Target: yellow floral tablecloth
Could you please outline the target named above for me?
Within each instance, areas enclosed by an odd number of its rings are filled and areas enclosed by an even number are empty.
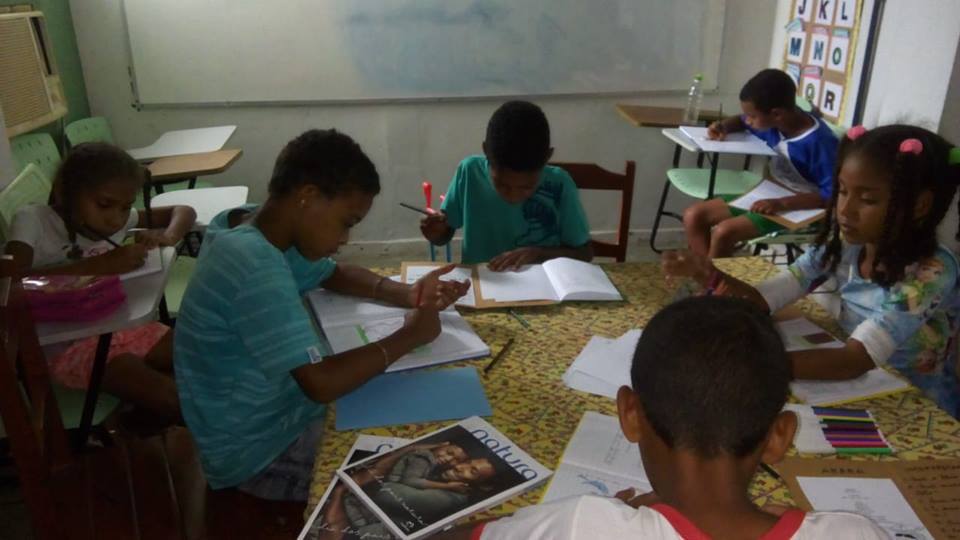
[[[548,468],[555,468],[583,413],[590,410],[616,416],[615,403],[609,399],[572,390],[563,385],[561,376],[593,335],[616,337],[633,328],[642,327],[673,295],[655,263],[604,264],[605,270],[627,300],[621,303],[574,303],[523,309],[521,314],[531,325],[526,329],[504,310],[464,311],[464,316],[496,355],[511,336],[516,339],[512,348],[489,374],[481,378],[495,414],[487,420]],[[860,402],[856,406],[870,409],[897,453],[894,459],[960,458],[960,424],[915,389],[903,393]],[[357,436],[357,431],[336,432],[334,428],[335,405],[327,418],[326,431],[315,465],[308,514],[312,511]],[[718,261],[720,269],[755,284],[779,271],[766,260],[758,258],[737,258]],[[755,479],[750,491],[757,504],[775,503],[791,504],[792,500],[784,483],[761,471]],[[367,434],[413,438],[426,434],[452,422],[440,422],[362,430]],[[487,517],[511,513],[519,507],[537,503],[544,491],[542,487],[517,497],[480,516]],[[836,333],[836,326],[819,306],[810,300],[804,300],[798,306],[813,320]],[[484,366],[490,359],[454,364]],[[859,457],[855,459],[879,459],[875,457]]]

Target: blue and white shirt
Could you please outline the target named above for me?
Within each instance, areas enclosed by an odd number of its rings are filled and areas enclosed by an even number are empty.
[[[839,141],[829,126],[817,118],[810,116],[816,124],[796,137],[787,138],[775,128],[759,131],[752,128],[744,121],[748,131],[760,138],[777,153],[770,161],[770,171],[774,178],[796,191],[804,192],[817,191],[824,200],[829,200],[832,193],[835,168]]]

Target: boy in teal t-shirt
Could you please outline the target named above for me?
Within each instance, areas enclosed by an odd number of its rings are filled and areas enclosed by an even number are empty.
[[[449,243],[457,229],[463,228],[462,262],[468,264],[487,262],[492,270],[500,271],[561,257],[568,257],[588,261],[592,259],[589,229],[576,186],[567,172],[560,168],[546,165],[552,154],[548,122],[541,109],[530,102],[511,101],[498,108],[489,121],[483,148],[485,156],[470,156],[460,162],[440,211],[421,220],[421,232],[435,246]]]

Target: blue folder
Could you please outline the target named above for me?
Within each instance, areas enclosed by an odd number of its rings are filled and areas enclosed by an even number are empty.
[[[476,368],[468,365],[467,367],[408,371],[383,374],[372,379],[364,385],[336,402],[336,430],[340,431],[400,424],[410,424],[466,418],[472,416],[490,416],[492,411]]]

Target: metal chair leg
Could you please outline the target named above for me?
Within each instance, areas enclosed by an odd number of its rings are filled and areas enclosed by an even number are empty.
[[[651,232],[649,244],[653,252],[659,254],[663,251],[656,247],[656,240],[662,217],[665,214],[664,209],[670,187],[670,182],[668,178],[664,184],[655,219]]]

